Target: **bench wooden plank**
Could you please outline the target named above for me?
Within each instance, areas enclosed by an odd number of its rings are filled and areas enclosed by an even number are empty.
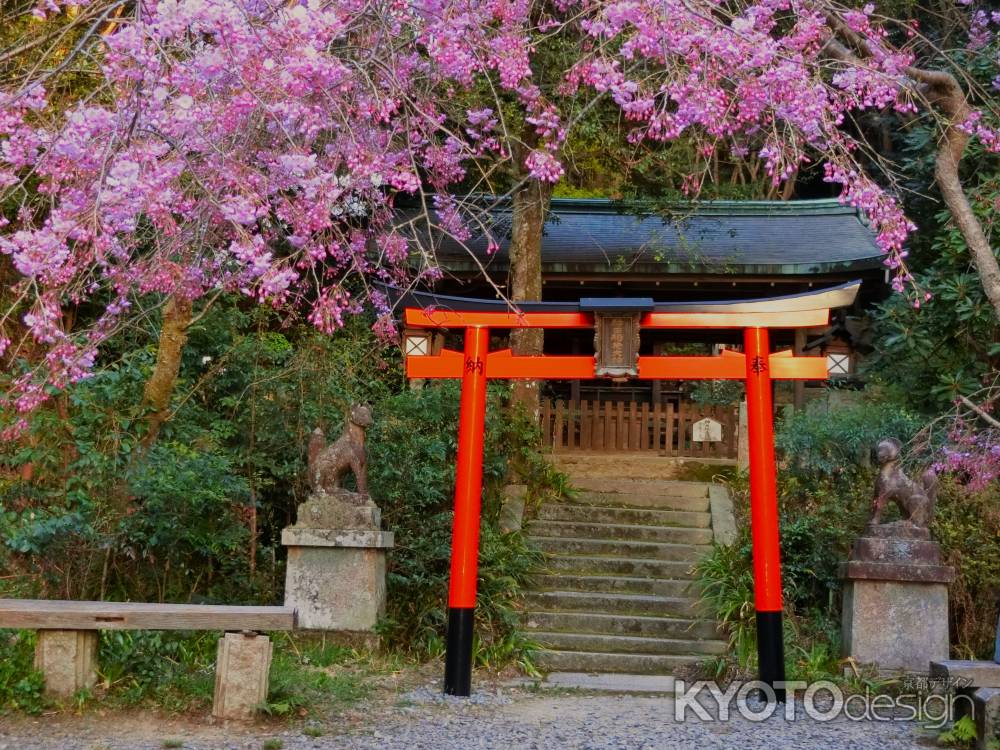
[[[233,630],[288,631],[295,627],[295,610],[291,607],[170,604],[51,600],[0,599],[0,628],[53,629],[77,630],[132,629],[165,630]]]

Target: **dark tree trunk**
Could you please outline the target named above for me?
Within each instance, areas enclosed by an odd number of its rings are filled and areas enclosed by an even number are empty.
[[[935,178],[942,195],[943,200],[965,241],[987,297],[995,312],[996,318],[1000,321],[1000,265],[980,222],[976,216],[965,192],[959,170],[962,157],[971,137],[960,128],[972,112],[965,93],[957,79],[949,72],[911,68],[907,72],[924,85],[928,100],[948,119],[935,159]]]
[[[552,191],[552,185],[536,180],[528,180],[513,194],[512,217],[512,233],[510,245],[510,295],[513,302],[542,300],[541,252],[543,227]],[[523,329],[511,331],[511,345],[514,353],[520,355],[536,355],[542,353],[544,334],[542,329]],[[522,406],[533,414],[538,410],[539,382],[534,380],[516,380],[513,385],[512,406]]]
[[[144,442],[147,447],[155,442],[160,430],[169,417],[169,408],[180,369],[182,355],[187,339],[189,326],[192,320],[192,304],[190,300],[173,295],[164,305],[162,323],[158,343],[157,358],[153,371],[144,388],[144,403],[151,411],[148,422],[148,431]]]

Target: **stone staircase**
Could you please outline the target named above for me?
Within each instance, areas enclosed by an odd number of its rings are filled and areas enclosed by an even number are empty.
[[[709,484],[656,479],[613,479],[564,465],[578,491],[574,500],[544,504],[528,527],[528,535],[547,555],[545,566],[534,578],[535,588],[527,595],[524,625],[529,636],[543,647],[535,653],[536,664],[544,671],[575,672],[620,672],[636,674],[669,674],[675,667],[725,652],[726,646],[713,620],[703,618],[691,572],[692,565],[709,551],[713,535]]]

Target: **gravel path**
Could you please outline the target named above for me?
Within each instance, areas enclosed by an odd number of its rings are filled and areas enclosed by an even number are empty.
[[[439,750],[443,748],[558,749],[629,750],[675,748],[730,748],[742,750],[790,748],[797,750],[900,750],[936,746],[930,735],[911,722],[856,722],[845,718],[821,723],[800,714],[796,721],[786,721],[780,711],[764,722],[750,722],[734,713],[728,722],[701,721],[690,714],[685,722],[675,721],[673,702],[665,697],[537,693],[519,690],[502,690],[479,694],[470,701],[442,697],[435,689],[423,688],[406,694],[389,710],[367,715],[363,708],[344,724],[324,726],[322,737],[304,735],[301,727],[273,729],[264,726],[228,728],[166,720],[91,716],[66,719],[20,719],[0,724],[0,750],[159,750],[165,747],[182,747],[191,750],[258,750],[277,739],[284,750]]]

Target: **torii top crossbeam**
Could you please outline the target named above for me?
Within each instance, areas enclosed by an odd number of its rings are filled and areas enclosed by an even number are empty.
[[[413,292],[402,299],[405,325],[409,328],[440,329],[502,329],[527,328],[578,329],[594,328],[599,317],[637,317],[639,330],[703,329],[804,328],[828,324],[831,309],[852,304],[861,282],[850,282],[840,286],[802,294],[744,301],[690,302],[655,302],[651,299],[586,298],[576,302],[522,302],[515,311],[504,301],[470,299]],[[637,356],[636,367],[627,376],[640,379],[669,380],[692,379],[743,379],[746,375],[745,354],[726,349],[719,357],[695,356]],[[488,353],[485,362],[486,377],[503,379],[524,378],[588,379],[600,376],[594,356],[514,356],[509,349]],[[769,354],[767,364],[772,379],[825,379],[828,373],[823,357],[793,357],[791,351]],[[444,350],[439,355],[407,357],[407,376],[413,378],[462,378],[465,357],[460,351]]]
[[[410,293],[398,299],[407,329],[465,329],[464,352],[447,350],[406,357],[407,375],[412,378],[462,378],[446,655],[445,692],[468,696],[471,690],[471,666],[482,485],[483,438],[487,379],[539,378],[584,379],[602,377],[656,379],[742,379],[746,382],[751,501],[751,526],[760,677],[776,699],[784,700],[784,665],[781,614],[782,599],[771,385],[773,379],[826,379],[826,358],[796,356],[790,351],[770,352],[769,328],[804,328],[828,324],[831,309],[853,304],[861,282],[851,282],[841,286],[795,295],[753,300],[700,302],[656,302],[651,299],[589,298],[574,303],[526,302],[513,309],[507,302]],[[489,352],[489,330],[514,328],[595,329],[595,355],[580,356],[515,356],[509,349]],[[744,352],[725,351],[718,356],[639,356],[640,331],[654,329],[744,329]]]

